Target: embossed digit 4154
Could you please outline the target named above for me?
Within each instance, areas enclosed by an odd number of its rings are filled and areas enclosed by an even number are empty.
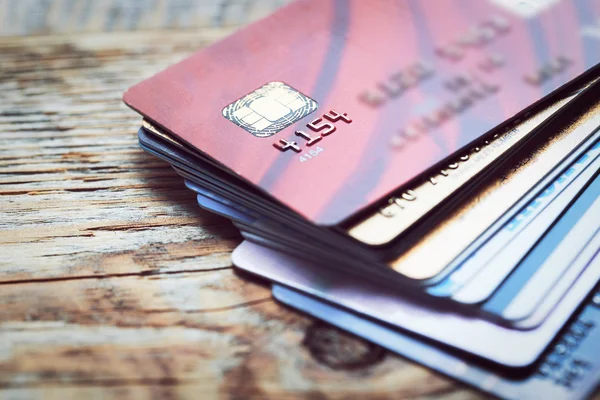
[[[352,119],[348,117],[347,113],[339,113],[334,110],[330,110],[329,112],[324,114],[320,118],[316,118],[305,126],[319,135],[314,137],[304,131],[300,130],[295,131],[295,135],[305,140],[308,147],[312,146],[331,134],[336,131],[335,122],[342,121],[348,124],[352,122]],[[297,142],[280,139],[278,142],[274,143],[274,147],[283,152],[290,150],[299,153],[302,151]]]

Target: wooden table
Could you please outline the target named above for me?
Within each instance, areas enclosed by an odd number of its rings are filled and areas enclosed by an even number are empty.
[[[164,32],[93,34],[0,39],[0,266],[0,397],[9,399],[44,398],[221,398],[402,399],[425,398],[448,399],[481,398],[480,394],[385,351],[275,303],[267,284],[237,273],[231,266],[230,253],[242,239],[228,221],[198,209],[194,194],[185,188],[181,178],[165,163],[144,153],[138,146],[136,132],[141,118],[122,104],[121,95],[126,88],[190,54],[194,50],[228,34],[229,30],[216,28],[190,32]]]

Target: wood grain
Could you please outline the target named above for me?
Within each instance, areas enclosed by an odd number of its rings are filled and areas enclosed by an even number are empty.
[[[406,399],[423,398],[450,399],[483,398],[480,394],[349,335],[290,310],[274,302],[265,283],[232,270],[229,255],[241,238],[228,221],[199,210],[192,194],[168,165],[140,151],[135,134],[141,118],[121,104],[121,94],[127,87],[230,32],[230,29],[212,28],[192,32],[160,33],[93,34],[0,39],[0,262],[0,398],[15,399],[116,398],[215,398]]]

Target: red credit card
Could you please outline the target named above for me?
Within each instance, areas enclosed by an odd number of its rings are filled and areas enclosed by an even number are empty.
[[[600,62],[600,2],[596,0],[476,0],[415,1],[303,0],[292,4],[129,89],[123,99],[132,108],[311,221],[323,225],[335,225],[366,208]]]

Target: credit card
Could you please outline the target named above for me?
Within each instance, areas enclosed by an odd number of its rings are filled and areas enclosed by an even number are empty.
[[[367,2],[358,0],[300,0],[140,83],[124,93],[124,101],[149,120],[214,161],[234,176],[242,178],[315,224],[332,227],[368,208],[480,138],[488,139],[537,106],[543,98],[597,65],[600,59],[600,40],[591,33],[597,29],[600,6],[596,0],[555,1],[542,11],[526,16],[494,1],[465,1],[421,2],[407,0]]]
[[[233,252],[233,262],[237,267],[270,280],[293,288],[316,297],[378,320],[500,364],[512,367],[525,367],[536,361],[543,351],[597,282],[600,271],[600,258],[595,258],[552,312],[539,327],[529,330],[512,329],[486,320],[477,315],[468,315],[461,313],[446,301],[436,301],[425,296],[410,295],[351,275],[337,272],[333,269],[310,263],[246,241]]]
[[[600,298],[600,288],[596,288],[594,293],[586,300],[575,315],[553,341],[538,363],[529,369],[517,371],[508,371],[497,366],[483,363],[476,359],[423,339],[403,330],[399,330],[347,311],[280,285],[273,285],[273,296],[281,302],[390,350],[417,363],[500,398],[520,400],[536,399],[571,400],[585,399],[592,395],[600,383]]]
[[[462,264],[459,272],[450,276],[446,285],[454,285],[456,289],[464,282],[463,286],[452,296],[456,301],[473,304],[486,300],[500,285],[525,256],[528,252],[555,221],[594,177],[600,165],[600,142],[597,142],[576,161],[565,169],[559,177],[540,191],[536,198],[524,207],[487,242],[473,253],[471,257]]]
[[[510,319],[524,319],[533,312],[535,305],[553,286],[556,281],[568,268],[576,258],[579,253],[596,234],[600,228],[600,174],[596,174],[595,178],[591,183],[560,218],[556,223],[530,251],[517,268],[506,280],[488,301],[482,305],[483,310],[492,314],[503,316]]]

